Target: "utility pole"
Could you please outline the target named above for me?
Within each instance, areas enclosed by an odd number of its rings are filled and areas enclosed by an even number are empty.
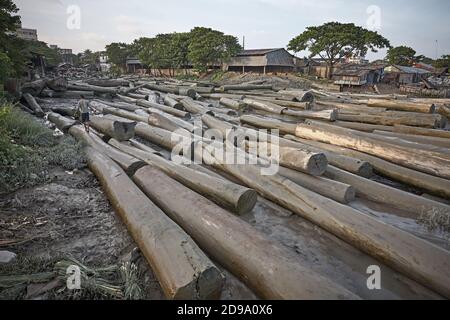
[[[245,36],[243,36],[243,40],[242,45],[243,50],[245,50]]]
[[[436,40],[436,61],[438,58],[438,40]]]

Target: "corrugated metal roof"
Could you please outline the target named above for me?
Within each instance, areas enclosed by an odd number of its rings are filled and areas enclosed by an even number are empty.
[[[274,48],[270,49],[255,49],[243,50],[236,56],[258,56],[267,54],[267,53],[279,50],[284,50],[284,48]]]
[[[425,74],[430,73],[430,71],[414,67],[411,67],[396,65],[393,66],[401,71],[401,72],[406,73],[410,73]]]

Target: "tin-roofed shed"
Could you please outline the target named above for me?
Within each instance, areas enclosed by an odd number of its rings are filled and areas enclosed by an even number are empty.
[[[256,72],[260,73],[275,72],[291,72],[295,70],[294,57],[288,51],[283,48],[276,48],[272,49],[258,49],[244,50],[235,56],[231,58],[228,62],[224,64],[224,69],[229,71],[248,72]]]

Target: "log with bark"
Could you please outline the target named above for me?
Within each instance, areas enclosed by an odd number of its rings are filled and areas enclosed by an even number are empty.
[[[182,104],[168,95],[167,94],[164,98],[164,103],[165,105],[173,108],[179,110],[184,110],[184,108]]]
[[[297,124],[293,123],[290,123],[272,119],[265,117],[250,115],[243,115],[239,118],[241,123],[245,124],[249,124],[253,126],[258,128],[269,129],[278,129],[281,133],[288,134],[295,134],[295,129],[296,131]]]
[[[68,86],[68,84],[67,79],[66,79],[63,77],[59,77],[55,78],[46,80],[46,86],[52,90],[57,92],[66,91]]]
[[[180,101],[186,111],[190,112],[192,114],[206,114],[204,113],[212,114],[213,116],[213,112],[204,106],[197,103],[192,99],[188,97],[187,97],[181,100],[180,100]]]
[[[50,90],[43,90],[40,96],[45,97],[55,98],[76,99],[80,99],[82,95],[83,96],[88,99],[94,97],[94,92],[92,91],[81,91],[69,90],[61,92],[58,92]]]
[[[118,90],[114,88],[104,87],[86,84],[82,83],[84,84],[69,83],[68,86],[68,90],[83,91],[89,91],[97,93],[105,93],[115,95],[118,91]]]
[[[368,114],[352,114],[338,113],[337,119],[343,121],[356,122],[360,122],[380,125],[391,126],[399,124],[404,125],[423,127],[432,128],[441,128],[446,125],[446,120],[441,115],[435,114],[424,114],[408,112],[400,112],[402,113],[394,112],[384,112],[386,113]]]
[[[420,128],[414,127],[410,127],[402,125],[395,125],[392,129],[393,132],[401,133],[403,134],[418,135],[443,138],[450,139],[450,131],[439,130],[433,129]],[[386,130],[380,129],[381,130],[385,131]]]

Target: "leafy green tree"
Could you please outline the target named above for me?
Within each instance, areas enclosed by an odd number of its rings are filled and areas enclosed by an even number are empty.
[[[411,66],[412,64],[416,59],[415,60],[416,51],[413,49],[409,47],[405,46],[399,46],[397,47],[391,48],[388,50],[386,58],[390,64],[392,64],[404,66]]]
[[[0,71],[3,81],[5,80],[7,75],[12,75],[15,73],[20,73],[25,63],[25,58],[21,56],[20,49],[15,45],[14,41],[16,38],[13,34],[20,24],[20,16],[16,15],[19,9],[17,7],[11,0],[0,0],[0,43],[1,69]]]
[[[10,59],[6,53],[2,52],[0,52],[0,84],[4,83],[7,78],[11,75],[11,71],[13,67],[13,65]]]
[[[443,55],[442,57],[436,60],[433,64],[434,67],[437,68],[450,68],[450,55]]]
[[[108,56],[109,61],[116,66],[122,69],[125,69],[126,65],[126,60],[128,56],[132,53],[130,46],[124,43],[112,43],[106,46],[106,52]]]
[[[290,41],[287,49],[296,52],[307,50],[310,52],[310,57],[319,56],[326,61],[328,66],[331,70],[337,62],[345,56],[365,56],[369,50],[376,53],[378,49],[390,47],[390,42],[376,32],[368,30],[350,23],[329,22],[322,25],[309,27],[302,33]],[[332,75],[330,71],[329,75],[330,79]]]
[[[225,35],[221,32],[210,28],[196,27],[190,31],[191,40],[189,46],[188,58],[193,64],[195,68],[201,71],[205,71],[215,63],[222,63],[241,50],[237,37]]]

